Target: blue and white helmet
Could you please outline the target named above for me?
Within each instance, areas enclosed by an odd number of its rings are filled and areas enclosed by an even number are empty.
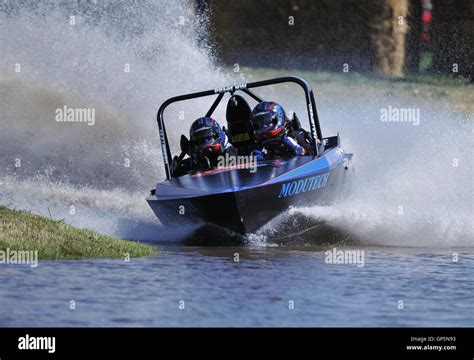
[[[282,135],[286,125],[287,118],[284,110],[281,105],[275,102],[263,101],[258,104],[253,110],[250,116],[250,120],[253,127],[256,139],[261,141],[273,138]]]
[[[190,137],[192,149],[199,156],[206,156],[214,154],[217,155],[221,154],[226,148],[228,144],[228,140],[227,136],[217,121],[209,117],[201,117],[194,121],[190,129]]]

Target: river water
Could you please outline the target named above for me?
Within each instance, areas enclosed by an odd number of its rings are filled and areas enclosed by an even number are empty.
[[[161,255],[155,257],[134,259],[127,263],[121,260],[55,261],[40,261],[38,268],[33,269],[25,265],[0,267],[0,326],[246,326],[326,326],[330,327],[375,326],[474,326],[474,279],[472,275],[474,251],[466,249],[423,249],[341,246],[337,250],[364,250],[364,265],[326,263],[326,248],[310,246],[300,247],[289,246],[267,247],[244,246],[210,247],[161,245]],[[453,253],[457,253],[457,262],[453,262]],[[70,309],[71,301],[75,301],[75,309]],[[234,261],[235,254],[239,254],[239,262]]]
[[[244,240],[244,244],[235,244],[222,234],[196,232],[196,225],[184,223],[164,229],[155,218],[144,199],[150,189],[164,176],[155,119],[157,108],[168,97],[267,77],[265,69],[243,69],[238,73],[217,68],[212,49],[202,42],[206,34],[199,34],[185,1],[113,3],[53,2],[23,3],[1,2],[0,31],[0,64],[0,204],[23,209],[123,238],[152,243],[162,251],[155,257],[130,260],[41,261],[38,268],[16,265],[0,265],[0,326],[449,326],[474,326],[474,249],[472,137],[472,114],[456,111],[456,104],[395,96],[390,86],[375,88],[356,79],[354,83],[313,83],[324,136],[340,134],[345,151],[355,153],[349,196],[331,207],[293,208]],[[170,140],[188,132],[190,123],[211,105],[211,99],[168,110]],[[305,101],[297,90],[285,87],[263,91],[261,95],[281,103],[285,109],[305,113]],[[95,108],[95,124],[55,122],[55,110],[64,108]],[[364,265],[325,263],[327,249],[364,251]],[[381,111],[390,108],[410,108],[420,115],[416,122],[381,122]],[[274,76],[301,75],[297,70],[278,71]],[[216,109],[216,119],[224,119],[225,107]],[[303,233],[308,225],[321,228]],[[70,309],[70,301],[75,301],[75,310]],[[237,252],[240,262],[233,261]]]

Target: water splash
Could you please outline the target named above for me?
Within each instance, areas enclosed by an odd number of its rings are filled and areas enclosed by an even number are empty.
[[[95,228],[112,234],[137,238],[143,238],[145,224],[157,224],[144,199],[146,192],[163,174],[155,118],[158,105],[170,96],[228,83],[227,78],[216,70],[211,51],[201,40],[203,19],[196,19],[186,1],[135,1],[115,3],[71,1],[63,3],[45,1],[32,3],[19,1],[0,3],[0,47],[2,54],[0,61],[0,117],[2,121],[0,169],[0,203],[48,215],[48,208],[56,218],[64,218],[76,225]],[[88,127],[86,123],[59,123],[55,121],[55,111],[65,105],[71,108],[95,108],[96,124]],[[187,122],[175,123],[168,128],[171,137],[186,131]],[[123,226],[123,218],[136,223],[136,234]],[[74,217],[69,214],[70,205],[77,207]]]
[[[327,135],[341,131],[342,145],[349,151],[354,153],[354,168],[349,175],[351,188],[348,197],[330,207],[313,206],[292,209],[265,226],[257,234],[268,242],[288,232],[288,225],[294,223],[292,232],[297,232],[305,224],[311,223],[315,225],[314,229],[302,236],[307,244],[336,241],[355,242],[365,245],[429,247],[474,247],[474,193],[472,151],[474,145],[472,134],[472,114],[459,113],[448,108],[440,107],[434,102],[397,98],[389,94],[378,94],[368,90],[350,97],[328,97],[324,91],[319,105],[323,131]],[[420,124],[416,126],[410,123],[388,123],[380,121],[380,110],[390,104],[399,107],[419,109],[421,115]]]
[[[66,219],[74,224],[129,238],[152,238],[160,234],[159,239],[181,238],[193,232],[196,226],[184,227],[179,235],[175,227],[164,232],[143,199],[145,193],[163,174],[154,118],[159,104],[170,96],[234,83],[233,78],[218,71],[215,67],[211,49],[200,41],[202,37],[185,2],[167,1],[138,1],[116,4],[72,1],[59,5],[55,2],[2,2],[0,16],[0,118],[2,123],[0,169],[0,203]],[[341,234],[342,239],[370,244],[401,246],[474,246],[473,216],[472,115],[460,114],[431,102],[395,98],[389,91],[374,91],[360,85],[356,90],[343,94],[328,87],[322,92],[315,88],[324,135],[341,133],[343,145],[355,154],[351,196],[332,207],[313,207],[290,210],[250,237],[250,244],[266,245],[286,231],[294,235],[301,229],[301,221],[313,223],[316,229],[300,236],[310,244],[335,233]],[[92,107],[96,109],[96,124],[58,123],[54,120],[55,109],[65,104],[71,107]],[[420,125],[380,122],[380,109],[389,105],[419,108],[421,115]],[[186,132],[191,119],[199,114],[193,112],[194,106],[183,107],[170,107],[169,118],[174,121],[168,129],[170,139]],[[301,94],[284,89],[279,97],[272,89],[267,91],[272,100],[281,101],[286,109],[304,113],[304,101],[298,103]],[[76,215],[70,215],[70,205],[76,206]],[[207,99],[200,102],[205,105],[211,101]],[[71,26],[71,15],[76,21]]]

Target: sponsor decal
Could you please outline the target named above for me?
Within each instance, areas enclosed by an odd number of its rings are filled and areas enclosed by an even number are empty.
[[[310,116],[310,118],[313,122],[314,120],[314,115],[312,107],[310,103],[307,104]]]
[[[250,141],[250,135],[247,133],[241,133],[239,134],[233,135],[231,138],[231,143],[235,143],[239,142]]]
[[[214,93],[218,93],[234,91],[244,89],[247,87],[247,84],[238,84],[240,85],[221,87],[223,88],[218,88],[214,89]]]
[[[335,152],[337,155],[341,155],[345,153],[344,149],[340,146],[338,146],[335,151]]]
[[[327,184],[329,176],[329,172],[324,174],[320,175],[300,180],[293,181],[286,183],[282,184],[278,198],[281,198],[295,195],[319,189],[320,188],[324,188]]]
[[[168,159],[166,147],[165,143],[165,139],[164,132],[161,128],[160,133],[160,137],[162,148],[162,150],[164,161],[165,164],[168,165]]]

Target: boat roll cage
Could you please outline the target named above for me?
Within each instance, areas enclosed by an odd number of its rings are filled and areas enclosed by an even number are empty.
[[[170,163],[172,159],[163,116],[165,110],[170,104],[181,101],[218,94],[215,100],[207,112],[205,116],[210,117],[221,101],[225,93],[230,93],[232,97],[238,91],[242,91],[258,102],[265,101],[249,89],[265,86],[290,82],[298,84],[304,89],[310,129],[310,133],[314,141],[315,147],[315,153],[318,157],[318,145],[316,139],[322,140],[322,136],[314,95],[310,85],[306,80],[298,77],[282,77],[272,79],[228,86],[220,88],[188,94],[178,96],[167,99],[160,107],[157,114],[157,119],[164,163],[167,180],[171,180],[171,174]]]

